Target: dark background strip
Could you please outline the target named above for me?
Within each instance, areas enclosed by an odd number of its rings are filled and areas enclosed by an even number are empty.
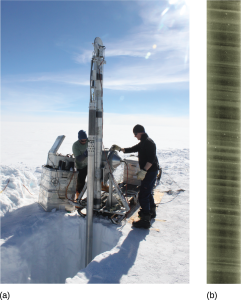
[[[240,278],[240,225],[240,125],[240,33],[240,1],[207,1],[207,283],[214,284],[226,284],[241,283]]]

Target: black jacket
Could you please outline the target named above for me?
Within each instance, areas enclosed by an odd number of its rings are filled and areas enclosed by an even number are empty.
[[[130,148],[124,148],[126,153],[138,152],[138,154],[140,169],[144,168],[147,162],[151,163],[152,165],[148,170],[148,172],[153,172],[158,170],[159,168],[158,160],[156,154],[156,146],[153,140],[150,138],[148,136],[145,132],[144,134],[142,134],[140,143]]]

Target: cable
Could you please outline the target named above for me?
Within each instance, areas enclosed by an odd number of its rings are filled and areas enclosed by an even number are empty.
[[[10,181],[10,179],[9,179],[7,184],[4,188],[0,193],[1,194],[7,187]],[[28,192],[32,195],[34,194],[31,194],[29,190],[28,190],[25,185],[22,185],[26,188],[24,189],[27,189]]]
[[[68,185],[66,189],[65,194],[66,197],[69,201],[74,202],[73,200],[68,198],[67,194],[68,188],[73,178],[75,171],[73,171],[73,173]]]
[[[1,193],[5,190],[8,185],[10,181],[10,179],[9,179],[7,184],[4,188],[0,193]]]
[[[126,165],[127,172],[127,176],[126,189],[126,196],[127,198],[127,193],[128,179],[128,165],[126,161],[124,160],[123,160]]]
[[[67,192],[70,184],[73,178],[75,172],[74,170],[68,185],[65,190],[65,196],[67,199],[68,200],[74,203],[74,202],[73,200],[68,198]],[[58,180],[59,189],[58,187],[57,191],[58,197],[61,199],[59,192],[60,192],[60,183],[59,179],[60,179],[58,175],[58,174],[57,170],[58,171],[56,168],[56,172],[57,176],[56,176]]]
[[[25,190],[26,188],[28,192],[32,195],[34,195],[29,192],[29,190],[24,186],[26,185],[22,185],[25,187]]]
[[[168,173],[164,172],[164,173],[168,175],[171,180],[178,186],[180,190],[182,190],[178,184],[174,181]]]
[[[126,218],[120,222],[124,221],[124,224],[122,225],[121,226],[119,229],[116,230],[121,231],[124,226],[125,226],[127,221]]]
[[[181,189],[179,185],[178,185],[176,181],[174,181],[170,175],[166,172],[163,172],[168,175],[168,176],[172,181],[173,182],[178,186],[179,190],[178,189],[179,193],[177,193],[177,195],[172,199],[164,203],[159,203],[163,205],[164,204],[171,202],[178,196],[181,191],[186,191],[182,189]],[[168,191],[172,191],[170,190],[165,192],[165,193],[170,192]]]
[[[177,194],[173,199],[172,199],[164,203],[160,203],[161,205],[171,202],[178,196],[181,191],[178,193]],[[183,189],[182,191],[184,191]]]

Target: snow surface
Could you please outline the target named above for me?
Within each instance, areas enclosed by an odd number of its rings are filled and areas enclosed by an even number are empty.
[[[164,192],[164,196],[157,210],[157,217],[153,221],[150,230],[132,228],[128,222],[124,222],[120,225],[115,225],[105,218],[94,218],[93,260],[85,269],[85,224],[86,220],[80,217],[77,212],[69,213],[57,209],[47,213],[37,204],[41,170],[41,165],[46,163],[42,158],[47,158],[47,153],[57,136],[55,135],[47,150],[45,143],[40,143],[35,155],[36,161],[23,158],[22,153],[28,153],[30,143],[20,144],[13,162],[10,161],[11,153],[4,152],[7,164],[2,161],[1,168],[1,191],[8,185],[0,195],[1,207],[1,283],[107,283],[189,283],[189,149],[158,149],[157,154],[164,173],[157,189]],[[121,177],[122,169],[121,167],[113,174],[117,177]],[[137,142],[128,140],[130,146]],[[186,191],[177,191],[181,189]]]

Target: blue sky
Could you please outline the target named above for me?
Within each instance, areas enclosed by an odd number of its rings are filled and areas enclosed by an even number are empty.
[[[168,1],[5,1],[1,1],[2,27],[1,65],[2,79],[1,110],[3,118],[25,120],[28,116],[49,117],[64,114],[72,114],[87,113],[89,104],[89,82],[90,64],[93,48],[94,37],[100,37],[106,47],[104,73],[104,112],[108,113],[131,114],[153,114],[168,117],[188,117],[189,113],[189,13],[188,0],[170,0]]]

